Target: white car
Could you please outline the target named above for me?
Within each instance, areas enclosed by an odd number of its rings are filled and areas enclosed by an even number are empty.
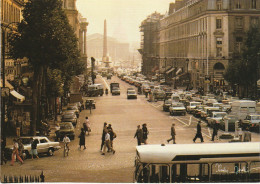
[[[185,116],[186,114],[186,109],[183,104],[184,103],[172,103],[172,104],[169,108],[170,115],[180,114]]]
[[[190,113],[195,110],[195,109],[197,105],[201,105],[201,102],[197,102],[193,101],[194,102],[189,102],[189,103],[186,108],[188,113]]]
[[[38,142],[37,146],[37,150],[38,154],[46,154],[50,156],[53,156],[54,152],[55,151],[59,150],[61,147],[59,142],[54,142],[50,141],[47,137],[39,136],[27,136],[25,137],[20,137],[24,146],[24,153],[26,157],[26,158],[30,158],[31,143],[31,139],[32,137],[34,141],[36,139]],[[13,145],[9,145],[5,147],[5,152],[8,157],[11,156],[13,148]]]
[[[212,126],[216,123],[220,123],[220,119],[221,121],[225,115],[226,117],[227,113],[225,112],[212,112],[211,116],[207,117],[206,120],[209,126]]]
[[[135,90],[127,90],[127,99],[137,99],[137,95]]]

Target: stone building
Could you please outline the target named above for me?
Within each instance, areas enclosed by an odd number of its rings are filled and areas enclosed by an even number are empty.
[[[169,7],[169,13],[160,20],[160,25],[159,36],[160,40],[159,63],[160,68],[171,65],[176,68],[181,70],[180,76],[176,76],[175,80],[181,79],[181,76],[188,72],[190,75],[189,84],[195,88],[203,87],[205,91],[209,89],[221,88],[228,84],[224,80],[223,75],[228,65],[237,54],[238,56],[241,52],[243,42],[246,38],[246,33],[250,28],[250,26],[259,26],[260,8],[260,0],[176,0],[175,3],[171,3]],[[206,78],[210,80],[205,80]]]
[[[142,63],[141,67],[142,73],[148,76],[154,75],[157,69],[158,70],[159,70],[159,66],[158,62],[156,62],[159,56],[159,29],[160,21],[163,17],[164,16],[159,13],[155,12],[154,13],[150,15],[142,22],[140,27],[141,37],[141,47],[138,52],[142,55]]]
[[[81,59],[87,63],[87,28],[88,24],[87,19],[82,17],[80,13],[78,11],[76,7],[76,0],[63,0],[63,8],[66,14],[70,24],[74,30],[76,35],[79,40],[79,48],[81,52]]]

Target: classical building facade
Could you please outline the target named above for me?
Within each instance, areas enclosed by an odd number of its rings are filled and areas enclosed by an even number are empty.
[[[154,13],[150,15],[142,22],[140,27],[141,37],[141,47],[138,52],[142,55],[142,62],[141,69],[143,74],[150,76],[154,74],[156,70],[159,70],[159,64],[155,61],[158,59],[159,55],[159,31],[160,21],[163,17],[164,16],[159,13],[155,12]]]
[[[68,18],[70,24],[74,30],[76,35],[79,40],[79,48],[81,52],[81,59],[87,63],[87,28],[88,24],[87,19],[82,17],[80,13],[78,11],[76,7],[76,0],[63,0],[63,8]]]
[[[159,53],[159,64],[160,68],[171,65],[183,71],[181,75],[188,72],[190,75],[189,84],[195,88],[203,87],[206,90],[220,87],[228,84],[224,80],[223,75],[228,65],[237,54],[238,56],[241,52],[243,42],[246,38],[246,33],[250,28],[252,26],[259,26],[260,8],[260,0],[176,0],[175,3],[171,3],[169,7],[169,12],[160,20],[159,37],[160,38],[159,42],[160,46]]]

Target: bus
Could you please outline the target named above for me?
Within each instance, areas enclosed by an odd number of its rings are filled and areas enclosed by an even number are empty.
[[[236,142],[237,143],[214,143],[192,144],[179,144],[167,145],[163,144],[159,145],[144,145],[136,147],[135,169],[134,174],[134,182],[143,183],[157,183],[190,182],[260,182],[260,142],[244,142],[240,143]]]

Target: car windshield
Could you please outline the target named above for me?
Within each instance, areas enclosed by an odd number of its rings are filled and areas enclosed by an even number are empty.
[[[167,100],[166,99],[165,104],[171,104],[171,100]]]
[[[60,129],[72,129],[73,127],[71,124],[67,123],[63,124],[60,124]]]
[[[190,103],[190,106],[196,106],[200,104],[201,103]]]
[[[135,91],[128,91],[128,94],[135,94]]]
[[[184,107],[184,105],[182,104],[174,104],[171,106],[176,107]]]
[[[76,110],[76,107],[72,106],[70,107],[68,107],[67,110]]]
[[[62,119],[73,119],[74,117],[74,115],[72,114],[66,114],[62,116]]]

